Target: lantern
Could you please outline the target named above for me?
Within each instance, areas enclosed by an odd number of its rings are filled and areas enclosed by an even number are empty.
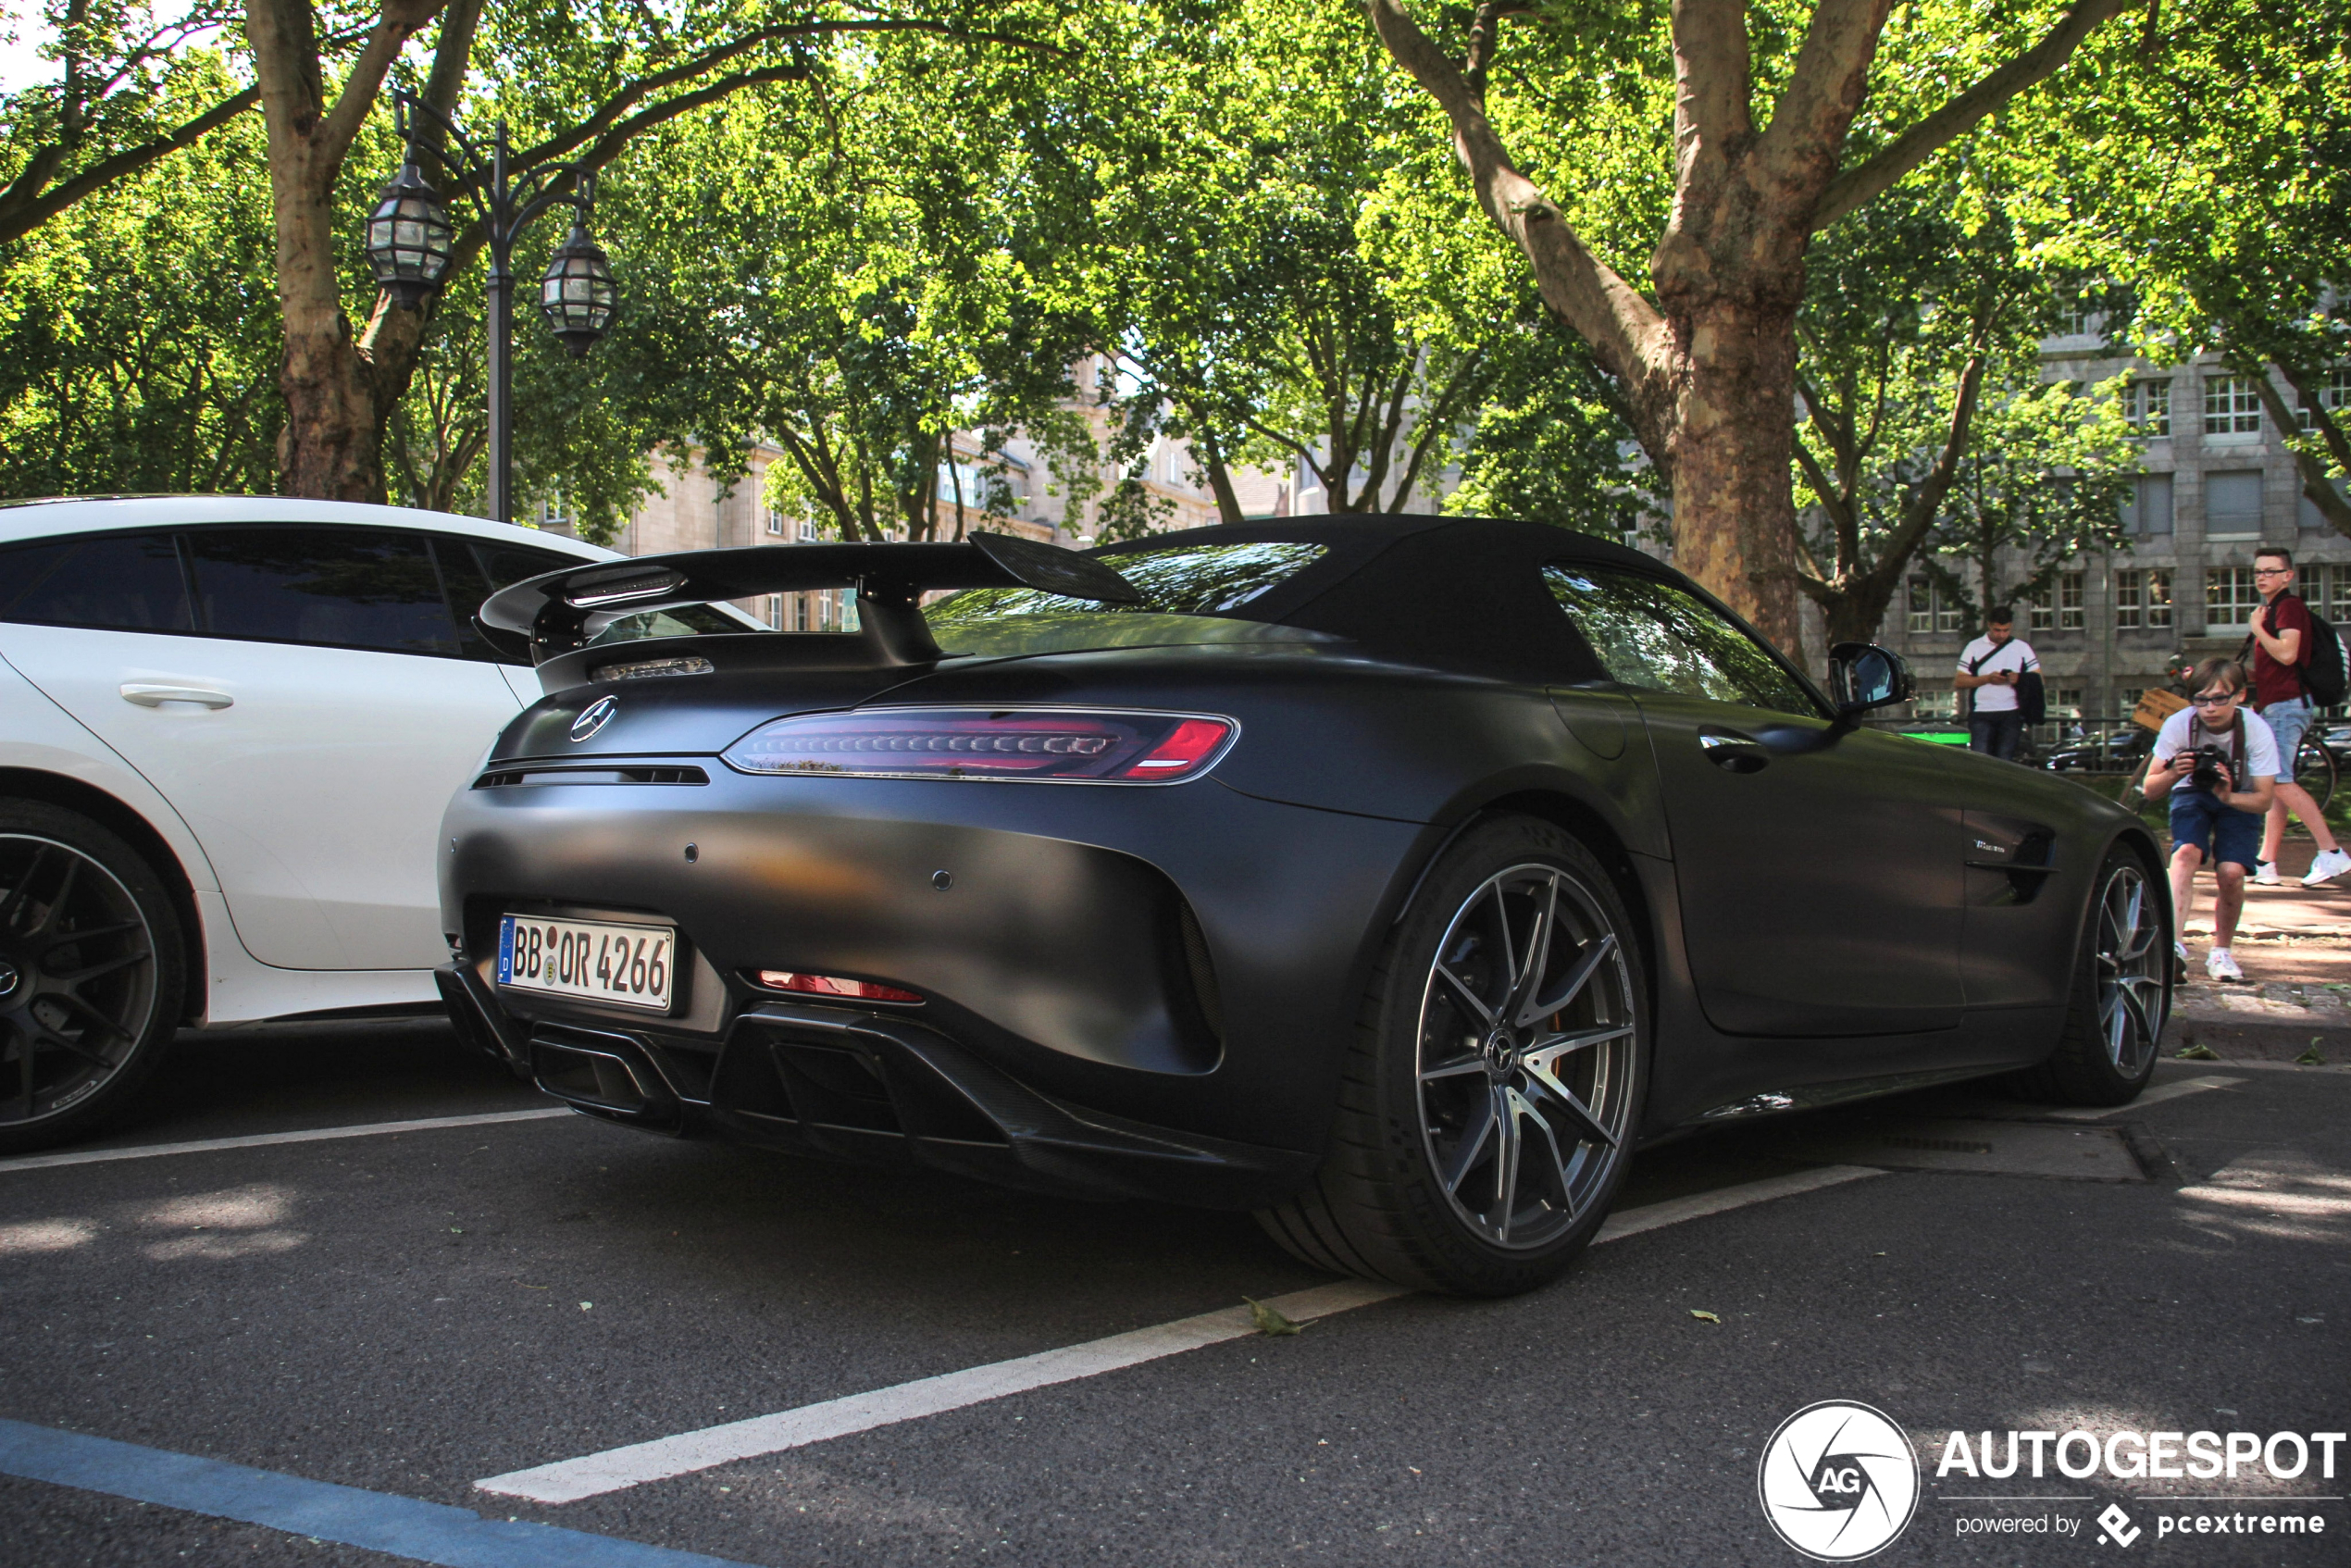
[[[445,206],[437,192],[421,178],[413,144],[397,175],[384,187],[367,226],[367,252],[379,286],[391,292],[401,306],[414,309],[441,280],[452,261],[453,235]]]
[[[617,292],[605,253],[591,239],[583,226],[576,223],[551,260],[542,279],[541,307],[555,335],[566,344],[574,357],[581,356],[605,332],[617,311]]]

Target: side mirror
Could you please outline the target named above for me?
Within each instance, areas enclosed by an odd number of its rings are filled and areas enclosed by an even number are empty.
[[[1848,642],[1836,644],[1830,652],[1829,685],[1841,717],[1910,700],[1916,688],[1906,662],[1897,654],[1876,644]]]

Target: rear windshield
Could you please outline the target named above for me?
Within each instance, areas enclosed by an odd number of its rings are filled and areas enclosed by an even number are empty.
[[[966,590],[926,607],[925,616],[939,644],[949,654],[1000,656],[1114,647],[1189,645],[1211,642],[1326,640],[1319,634],[1233,616],[1326,554],[1327,546],[1309,542],[1253,541],[1115,553],[1097,557],[1139,590],[1141,604],[1113,605],[1018,588]]]

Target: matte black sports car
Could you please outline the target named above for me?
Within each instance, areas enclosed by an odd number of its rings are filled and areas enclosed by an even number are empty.
[[[1689,1127],[1954,1079],[2009,1073],[2048,1100],[2120,1104],[2148,1081],[2170,999],[2171,920],[2158,849],[2134,817],[2059,778],[1855,726],[1853,716],[1909,693],[1899,659],[1862,644],[1836,649],[1826,695],[1690,581],[1635,551],[1532,523],[1346,517],[1185,532],[1082,554],[990,535],[966,544],[824,545],[676,554],[545,575],[491,598],[484,623],[532,641],[547,696],[515,723],[445,817],[446,994],[477,1039],[574,1106],[616,1122],[850,1159],[907,1161],[1028,1188],[1252,1208],[1283,1244],[1315,1265],[1464,1293],[1514,1292],[1552,1276],[1600,1225],[1634,1149]],[[856,631],[591,641],[616,616],[835,584],[858,589]]]

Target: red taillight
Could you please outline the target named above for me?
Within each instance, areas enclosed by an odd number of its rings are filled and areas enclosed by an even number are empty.
[[[895,1002],[920,1002],[924,998],[911,992],[868,981],[796,972],[763,969],[757,972],[757,983],[765,989],[815,995]]]
[[[1182,714],[1022,709],[997,710],[895,709],[799,716],[774,721],[748,734],[724,753],[728,765],[751,773],[1138,783],[1171,782],[1197,777],[1211,768],[1228,747],[1237,728],[1230,720]]]

